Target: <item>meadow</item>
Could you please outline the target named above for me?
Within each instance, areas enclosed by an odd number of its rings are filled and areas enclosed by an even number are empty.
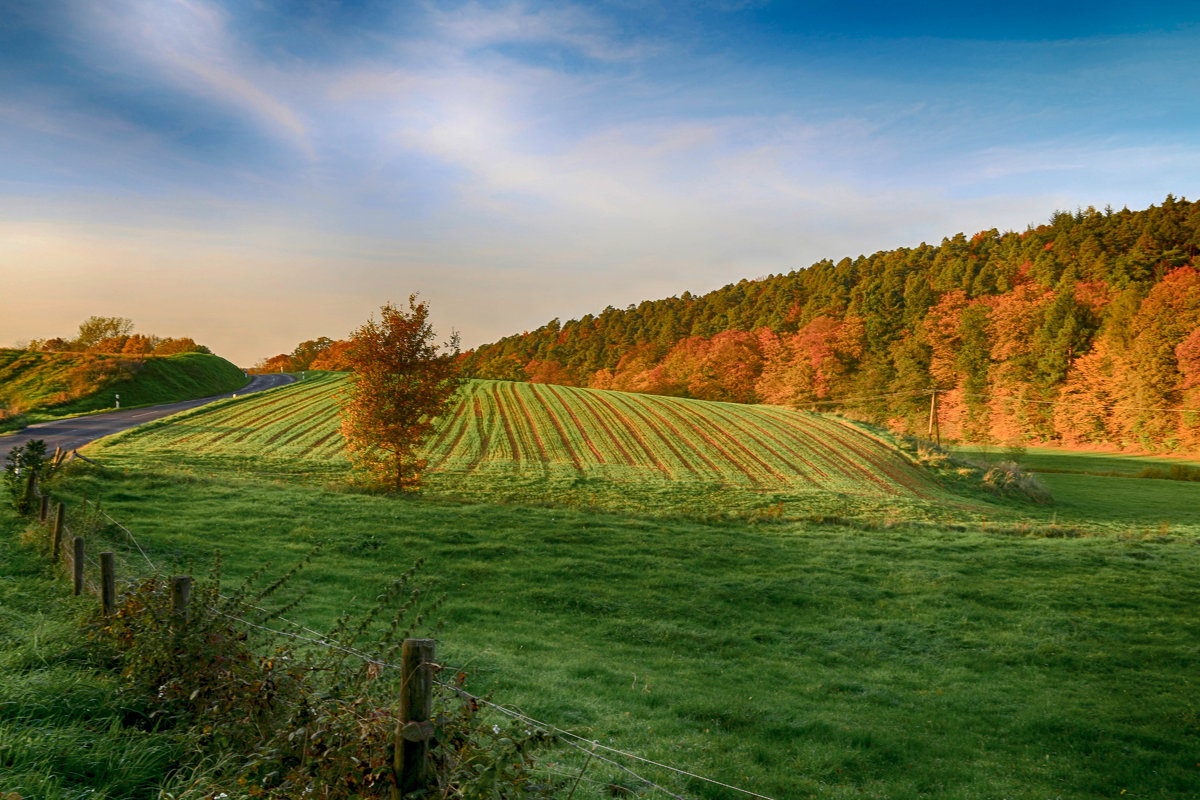
[[[126,724],[128,713],[114,692],[115,677],[99,663],[80,630],[79,618],[94,605],[91,598],[71,598],[69,587],[34,549],[16,544],[24,526],[9,514],[0,514],[0,655],[0,797],[47,799],[156,797],[158,784],[183,755],[171,737]]]
[[[320,629],[345,610],[368,605],[384,581],[424,557],[427,596],[445,595],[437,638],[446,664],[469,673],[468,687],[592,740],[772,798],[1185,797],[1200,795],[1200,711],[1195,700],[1200,630],[1194,611],[1200,599],[1200,484],[1066,473],[1044,475],[1059,501],[1049,508],[953,493],[869,431],[832,419],[767,409],[630,397],[623,413],[569,390],[497,383],[477,383],[431,444],[429,488],[418,496],[386,497],[350,490],[334,443],[336,378],[221,403],[111,439],[88,450],[106,469],[77,465],[61,490],[73,503],[85,492],[131,529],[159,564],[205,566],[220,548],[230,581],[271,560],[282,570],[322,542],[322,552],[280,599],[308,595],[288,617]],[[681,797],[730,798],[749,795],[638,761],[626,764]],[[590,767],[575,797],[664,794],[598,762]],[[579,772],[573,753],[552,751],[543,758],[546,774]],[[681,434],[628,459],[662,430],[649,408]],[[816,443],[837,438],[846,448],[822,455]]]

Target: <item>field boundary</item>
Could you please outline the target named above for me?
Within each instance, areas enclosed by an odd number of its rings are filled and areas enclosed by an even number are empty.
[[[400,693],[411,692],[424,683],[436,685],[464,699],[536,728],[539,732],[587,756],[576,781],[577,785],[593,760],[606,763],[652,789],[676,800],[687,799],[613,759],[621,758],[730,790],[758,800],[771,800],[775,798],[600,743],[553,724],[533,718],[520,711],[466,691],[462,686],[439,680],[435,676],[446,669],[462,675],[466,672],[433,660],[433,639],[404,639],[404,650],[414,648],[427,655],[413,662],[406,658],[398,665],[329,640],[324,634],[272,612],[272,617],[302,633],[265,626],[209,606],[208,610],[249,628],[314,646],[340,651],[380,668],[398,672]],[[84,535],[95,537],[98,531],[96,523],[101,517],[127,536],[130,551],[140,555],[152,574],[163,572],[140,544],[131,530],[103,510],[100,498],[90,502],[85,494],[77,512],[69,512],[64,501],[57,502],[33,480],[28,486],[39,504],[35,522],[43,535],[50,537],[50,558],[55,564],[61,559],[72,575],[75,596],[88,592],[100,599],[100,612],[105,618],[115,614],[119,596],[115,551],[99,552],[99,562],[87,555]],[[191,600],[192,576],[171,576],[172,613],[186,624]],[[411,727],[429,724],[428,712],[417,711],[411,719],[401,719],[396,733],[395,746],[398,752],[412,744]],[[432,709],[431,697],[400,704],[402,708]],[[86,571],[88,564],[99,574],[99,584]],[[416,678],[417,671],[433,676],[427,683]],[[76,519],[75,534],[67,522],[72,514]],[[126,572],[137,572],[128,563]]]

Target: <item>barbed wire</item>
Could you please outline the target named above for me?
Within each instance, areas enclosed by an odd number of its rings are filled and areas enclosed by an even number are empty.
[[[521,712],[515,711],[469,693],[459,687],[435,679],[434,683],[457,693],[465,698],[485,705],[521,721],[582,742],[586,742],[606,751],[679,774],[726,788],[763,800],[774,800],[768,796],[709,778],[672,766],[601,744],[595,741],[528,716]]]
[[[651,787],[677,800],[685,799],[635,772],[625,765],[594,752],[595,749],[728,789],[762,800],[775,800],[768,796],[615,748],[611,747],[472,694],[461,688],[433,678],[433,683],[451,691],[462,698],[489,707],[502,714],[554,735],[563,744],[589,754],[592,758],[609,764]],[[208,610],[228,619],[266,633],[338,651],[379,667],[402,672],[401,666],[373,657],[364,652],[332,641],[320,632],[283,617],[275,617],[282,622],[312,635],[304,635],[256,623],[212,606],[207,606]],[[140,545],[132,532],[101,509],[101,514],[125,533],[151,568],[157,570],[157,566]],[[273,612],[245,601],[237,600],[247,607],[268,614]],[[99,564],[85,555],[88,562],[99,568]],[[225,595],[217,595],[226,600],[235,599]],[[436,668],[443,669],[445,665],[433,664]],[[591,745],[591,750],[583,746],[581,742]]]
[[[135,547],[152,569],[157,570],[157,566],[150,558],[129,529],[116,520],[104,510],[98,508],[98,512],[126,534]]]

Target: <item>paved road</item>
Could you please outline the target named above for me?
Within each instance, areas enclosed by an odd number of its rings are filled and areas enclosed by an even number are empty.
[[[295,377],[279,374],[255,376],[248,385],[232,393],[169,404],[90,415],[35,424],[10,435],[0,437],[0,462],[14,448],[20,446],[33,439],[43,439],[51,453],[58,446],[66,450],[73,450],[99,438],[131,428],[159,418],[203,405],[235,394],[242,395],[280,386],[295,381]]]

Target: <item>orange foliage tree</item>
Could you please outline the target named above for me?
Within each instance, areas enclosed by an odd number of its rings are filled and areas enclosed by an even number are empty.
[[[454,334],[442,350],[434,342],[435,333],[428,322],[428,304],[411,294],[407,310],[388,304],[382,306],[378,323],[373,317],[352,334],[346,356],[354,372],[343,404],[341,429],[351,461],[367,482],[389,491],[416,490],[426,462],[416,451],[432,430],[436,419],[448,409],[462,381],[458,372],[458,335]]]

